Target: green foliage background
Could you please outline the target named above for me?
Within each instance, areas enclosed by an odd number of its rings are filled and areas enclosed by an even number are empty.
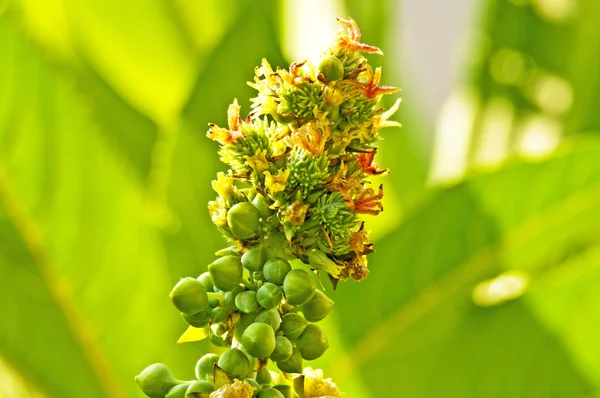
[[[132,377],[151,362],[165,362],[180,379],[192,379],[194,362],[210,347],[207,343],[174,344],[186,326],[166,296],[179,277],[201,274],[223,243],[209,219],[205,204],[214,196],[209,182],[221,168],[215,146],[204,135],[208,121],[224,124],[227,106],[235,96],[247,111],[252,90],[246,86],[262,56],[280,67],[290,63],[282,55],[280,33],[283,22],[279,2],[260,0],[146,1],[4,0],[0,6],[0,397],[141,397]],[[410,86],[402,93],[407,102],[398,116],[405,128],[387,131],[379,162],[390,169],[384,220],[369,220],[377,238],[368,280],[342,284],[334,295],[335,309],[325,325],[332,347],[317,365],[336,380],[349,397],[592,397],[600,395],[600,141],[600,114],[596,108],[600,90],[600,4],[595,0],[577,0],[577,15],[561,22],[544,14],[543,1],[489,0],[480,18],[485,40],[470,50],[474,61],[465,66],[466,85],[476,98],[473,149],[481,139],[490,104],[500,100],[512,110],[515,120],[545,113],[518,82],[500,81],[494,68],[500,50],[518,52],[530,68],[559,76],[572,88],[573,106],[551,118],[565,132],[557,151],[542,160],[525,160],[514,151],[502,165],[483,172],[468,154],[469,171],[464,181],[445,187],[426,184],[433,146],[418,121],[430,116],[417,113]],[[392,27],[399,2],[346,0],[345,5],[363,31],[363,41],[383,48],[384,83],[399,85],[407,78],[397,67]],[[482,281],[516,269],[528,276],[529,286],[520,298],[487,309],[473,304],[472,291]],[[517,133],[510,135],[509,147],[517,145]]]

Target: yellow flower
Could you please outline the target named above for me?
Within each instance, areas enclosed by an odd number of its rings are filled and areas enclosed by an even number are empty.
[[[215,191],[225,200],[229,200],[231,198],[234,191],[233,178],[230,174],[226,175],[222,172],[217,173],[217,180],[212,180],[212,186]]]
[[[264,173],[266,177],[265,185],[272,193],[281,192],[285,190],[285,184],[290,173],[289,169],[284,170],[279,170],[276,175],[271,175],[270,171],[265,171]]]
[[[303,373],[305,377],[304,382],[304,397],[307,398],[332,397],[341,397],[344,395],[334,382],[329,378],[325,379],[323,375],[323,371],[320,369],[315,370],[310,367],[304,369]]]
[[[269,164],[266,158],[266,150],[258,150],[253,157],[248,156],[244,156],[249,166],[255,171],[259,173],[265,171],[268,167]]]
[[[305,220],[307,211],[309,206],[301,203],[299,200],[295,200],[288,208],[285,215],[285,220],[294,225],[303,225]]]
[[[217,390],[210,394],[210,398],[252,398],[254,392],[254,388],[249,384],[236,379],[232,384],[225,385]]]

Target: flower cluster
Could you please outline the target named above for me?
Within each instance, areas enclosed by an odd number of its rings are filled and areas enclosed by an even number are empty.
[[[354,279],[360,281],[368,275],[366,255],[374,251],[361,215],[378,215],[382,210],[383,187],[372,187],[368,177],[385,173],[374,161],[381,128],[400,125],[388,119],[399,107],[399,100],[387,111],[378,105],[382,96],[397,92],[397,88],[380,85],[382,68],[372,69],[362,53],[382,54],[378,48],[360,43],[360,32],[353,19],[339,21],[347,28],[338,34],[332,46],[326,50],[318,67],[307,62],[292,64],[288,70],[272,68],[265,59],[255,71],[255,80],[249,84],[258,91],[248,117],[242,119],[240,106],[236,100],[228,108],[228,128],[211,124],[207,136],[220,144],[219,154],[229,171],[218,174],[212,185],[219,196],[208,204],[212,220],[232,245],[216,253],[218,257],[199,278],[185,278],[179,281],[171,293],[171,300],[190,326],[180,341],[194,341],[209,337],[214,345],[228,348],[222,355],[206,354],[196,364],[196,381],[177,381],[163,364],[153,364],[135,378],[145,394],[152,398],[217,397],[341,397],[342,393],[331,379],[325,379],[321,370],[303,367],[303,361],[318,359],[330,346],[325,332],[316,324],[327,316],[334,303],[317,285],[315,274],[323,270],[336,288],[338,280]],[[268,369],[269,361],[280,370],[280,374]]]

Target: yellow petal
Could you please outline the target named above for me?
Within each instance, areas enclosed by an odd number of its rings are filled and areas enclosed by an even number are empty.
[[[179,344],[189,342],[201,341],[209,336],[209,326],[202,328],[197,328],[190,326],[182,335],[177,342]]]

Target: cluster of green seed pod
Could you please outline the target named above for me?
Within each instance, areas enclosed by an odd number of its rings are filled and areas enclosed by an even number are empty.
[[[213,345],[225,350],[220,354],[205,354],[197,363],[195,381],[176,381],[164,364],[152,364],[135,379],[149,398],[218,397],[260,398],[279,397],[290,398],[339,397],[343,395],[332,381],[304,364],[322,356],[330,345],[325,332],[317,323],[327,317],[334,304],[318,281],[319,272],[326,272],[335,288],[339,279],[363,280],[368,274],[366,257],[373,249],[360,214],[378,214],[381,210],[382,187],[377,192],[369,186],[368,177],[383,173],[373,161],[381,128],[399,124],[386,120],[396,111],[399,101],[388,112],[376,106],[383,95],[397,92],[396,88],[379,85],[381,69],[373,71],[361,53],[380,53],[379,49],[360,43],[360,32],[354,20],[340,20],[348,31],[339,33],[335,42],[324,54],[318,67],[307,63],[293,64],[289,70],[274,69],[265,61],[256,71],[256,80],[249,84],[258,90],[250,116],[242,121],[237,100],[228,108],[229,130],[211,124],[208,137],[220,143],[219,154],[230,170],[218,174],[212,186],[219,196],[208,205],[212,220],[232,245],[216,253],[217,257],[200,276],[183,278],[173,288],[170,298],[189,326],[181,341],[192,341],[209,338]]]

